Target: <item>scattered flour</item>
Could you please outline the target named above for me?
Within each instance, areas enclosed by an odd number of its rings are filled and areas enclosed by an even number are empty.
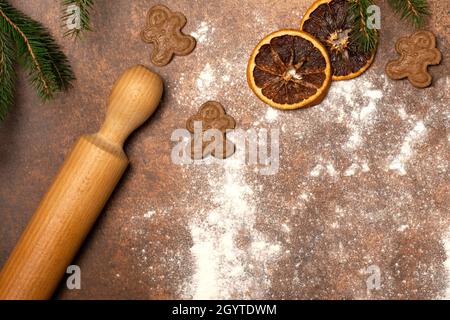
[[[352,164],[349,168],[348,167],[344,173],[344,176],[348,177],[351,176],[355,175],[356,171],[359,169],[359,165],[355,164]]]
[[[414,150],[413,148],[415,144],[419,143],[422,138],[426,135],[426,128],[423,121],[418,121],[413,129],[409,133],[406,137],[401,147],[399,155],[396,156],[389,165],[389,169],[395,171],[400,175],[406,175],[406,164],[411,158],[414,154]]]
[[[207,42],[208,41],[208,37],[210,34],[210,33],[214,32],[214,28],[210,28],[210,27],[207,22],[204,21],[200,23],[200,24],[195,32],[191,33],[192,36],[196,39],[197,43],[203,44]]]
[[[291,229],[288,224],[285,223],[281,225],[283,231],[287,233],[288,233],[292,230]]]
[[[352,131],[352,133],[348,141],[344,147],[348,150],[354,150],[360,147],[363,142],[362,135],[367,126],[371,125],[373,121],[373,118],[377,110],[377,103],[383,96],[383,92],[380,90],[375,90],[372,88],[373,84],[368,81],[364,81],[360,84],[355,84],[364,94],[361,96],[365,98],[364,101],[364,106],[358,110],[352,111],[352,118],[349,122],[349,126]],[[354,100],[352,103],[352,109],[356,107]]]
[[[404,120],[404,121],[409,119],[409,116],[406,111],[404,107],[405,106],[401,106],[399,107],[398,108],[398,113],[401,119]]]
[[[333,164],[329,163],[326,165],[326,169],[329,176],[334,177],[338,174],[338,173],[334,167]]]
[[[312,177],[316,177],[320,176],[321,173],[324,169],[323,165],[319,164],[315,166],[310,173],[310,174]]]
[[[328,100],[325,100],[320,107],[323,112],[331,112],[330,116],[334,117],[334,121],[338,123],[343,123],[344,121],[351,132],[347,142],[343,145],[344,151],[351,152],[356,150],[363,145],[363,134],[369,130],[374,122],[377,110],[377,103],[383,98],[384,94],[382,90],[375,89],[375,85],[367,78],[359,78],[354,80],[334,82],[328,94]]]
[[[268,107],[265,115],[265,119],[268,123],[272,123],[276,121],[278,117],[278,111],[273,108]]]
[[[332,162],[329,161],[325,164],[318,163],[310,172],[310,176],[315,177],[319,177],[322,173],[326,173],[329,177],[337,177],[341,174],[334,166]],[[361,162],[351,164],[342,174],[343,176],[348,177],[355,175],[359,171],[365,173],[370,171],[369,165],[368,165],[367,161],[359,161]]]
[[[310,197],[310,195],[304,192],[300,194],[300,199],[304,200],[305,201],[309,201]]]
[[[201,210],[189,227],[193,241],[191,252],[195,262],[195,270],[190,283],[186,285],[186,295],[195,299],[203,299],[262,298],[271,285],[265,268],[267,264],[274,261],[281,254],[282,248],[277,242],[271,242],[259,231],[255,228],[256,218],[256,202],[255,191],[247,182],[245,176],[245,164],[237,157],[233,157],[224,161],[224,173],[222,178],[209,174],[208,180],[213,201],[216,208],[208,212]],[[243,245],[238,243],[238,239],[243,233],[247,240]]]
[[[177,102],[183,105],[188,104],[197,107],[208,100],[218,100],[222,97],[221,102],[225,103],[223,100],[223,95],[224,91],[232,90],[233,87],[238,86],[242,86],[246,81],[245,73],[243,76],[239,74],[239,71],[246,68],[245,61],[241,61],[236,57],[228,59],[224,58],[214,60],[213,62],[199,65],[199,69],[191,71],[198,76],[193,80],[196,91],[195,95],[187,97],[184,95],[178,95]],[[175,90],[183,90],[186,85],[186,77],[183,75],[177,82]],[[224,106],[228,111],[230,106],[229,104]]]
[[[361,172],[366,173],[370,171],[370,168],[366,160],[362,161],[359,161],[352,164],[345,170],[343,175],[347,177],[354,176],[356,173]]]
[[[144,218],[150,219],[148,218],[151,218],[154,214],[155,216],[156,211],[154,210],[150,210],[148,211],[144,214]]]
[[[370,168],[367,162],[363,162],[361,165],[361,168],[362,172],[366,173],[370,171]]]
[[[311,170],[310,175],[310,176],[315,177],[319,177],[322,173],[322,172],[327,174],[331,177],[335,177],[339,175],[339,173],[335,168],[332,162],[331,161],[325,162],[321,158],[319,162],[323,162],[318,164]]]
[[[210,88],[213,83],[215,79],[215,76],[214,71],[209,63],[207,63],[204,68],[201,72],[196,82],[197,89],[202,93],[204,93]]]

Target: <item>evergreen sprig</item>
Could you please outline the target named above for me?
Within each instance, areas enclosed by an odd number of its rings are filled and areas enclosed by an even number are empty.
[[[373,28],[369,28],[368,23],[369,15],[368,8],[375,3],[373,0],[349,0],[349,8],[350,16],[352,20],[354,26],[351,35],[351,41],[357,44],[362,52],[369,52],[373,51],[377,47],[378,41],[378,33],[377,29]]]
[[[369,16],[367,11],[368,7],[374,4],[374,0],[347,0],[349,3],[349,9],[353,21],[354,27],[351,34],[351,38],[353,42],[357,43],[362,51],[367,52],[374,50],[377,46],[378,42],[378,33],[376,29],[372,29],[368,27],[367,23]],[[388,2],[395,12],[401,15],[402,20],[408,20],[417,28],[422,28],[430,14],[429,7],[427,0],[388,0]]]
[[[417,28],[422,28],[426,22],[427,18],[430,14],[429,6],[427,0],[388,0],[388,2],[393,9],[394,9],[396,13],[400,14],[403,20],[408,20]]]
[[[16,58],[14,48],[14,44],[8,33],[0,32],[0,121],[4,120],[9,109],[14,102],[15,84],[15,80],[16,76],[14,70],[14,66]]]
[[[4,117],[12,103],[11,92],[13,92],[12,84],[15,78],[15,71],[12,62],[16,60],[27,70],[29,79],[38,94],[44,101],[52,98],[56,92],[64,91],[70,88],[71,84],[75,77],[67,58],[45,27],[41,24],[27,16],[12,6],[5,0],[0,0],[0,31],[3,35],[1,40],[7,45],[2,45],[2,52],[5,57],[2,63],[0,83],[8,85],[0,90],[6,93],[0,100],[0,110]]]
[[[80,20],[80,28],[76,28],[72,29],[66,31],[64,35],[74,37],[79,37],[83,31],[92,31],[90,19],[90,15],[93,5],[93,0],[62,0],[63,7],[62,20],[64,27],[67,23],[68,19],[75,19],[74,14],[75,13],[70,10],[70,6],[76,6],[79,8]]]

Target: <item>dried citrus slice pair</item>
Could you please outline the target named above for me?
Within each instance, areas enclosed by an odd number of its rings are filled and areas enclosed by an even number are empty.
[[[317,0],[308,10],[302,20],[301,27],[302,31],[292,30],[281,30],[265,37],[254,50],[250,58],[247,70],[247,79],[252,90],[262,101],[273,107],[287,110],[310,106],[320,103],[326,95],[332,80],[341,80],[350,79],[358,76],[368,69],[373,60],[374,53],[365,53],[360,51],[357,46],[350,41],[350,33],[352,29],[352,22],[348,10],[348,0]]]

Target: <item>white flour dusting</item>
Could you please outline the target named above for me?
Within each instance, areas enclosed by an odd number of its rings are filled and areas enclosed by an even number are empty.
[[[148,211],[144,214],[144,218],[147,218],[148,219],[152,217],[156,212],[155,210],[150,210]]]
[[[326,166],[326,169],[329,176],[334,177],[338,174],[338,173],[334,167],[332,163],[328,163]]]
[[[331,161],[328,161],[325,165],[320,163],[313,167],[310,173],[310,177],[319,177],[323,173],[324,173],[331,177],[339,177],[342,173],[336,169]],[[370,171],[370,168],[366,160],[358,161],[350,165],[342,174],[345,177],[350,177],[354,175],[359,172],[366,173]],[[322,159],[319,160],[323,161]]]
[[[215,79],[215,77],[214,72],[209,63],[207,63],[204,68],[201,72],[196,82],[197,89],[203,93],[204,92],[210,88]]]
[[[224,91],[224,87],[231,91],[231,88],[242,83],[246,83],[245,73],[242,77],[236,77],[240,69],[241,68],[245,68],[245,61],[235,60],[236,58],[230,60],[224,59],[218,59],[211,63],[207,63],[198,70],[192,72],[197,74],[194,84],[197,89],[195,95],[189,99],[185,97],[180,97],[177,99],[180,104],[187,104],[198,106],[209,100],[218,100],[218,98]],[[185,84],[181,80],[177,82],[177,89],[182,89]],[[224,105],[225,109],[229,110],[230,105]]]
[[[414,150],[413,148],[425,135],[427,131],[423,121],[418,121],[413,129],[409,132],[404,141],[401,147],[399,155],[396,156],[389,165],[389,169],[395,171],[400,175],[406,175],[406,164],[411,158],[414,154]]]
[[[344,175],[344,176],[349,177],[355,175],[356,171],[359,169],[359,165],[355,164],[353,164],[345,170]]]
[[[276,121],[278,117],[278,111],[273,108],[267,108],[266,114],[265,115],[265,119],[268,123],[272,123]]]
[[[268,263],[275,261],[282,249],[278,243],[268,241],[264,235],[255,228],[257,209],[255,191],[246,181],[245,174],[245,164],[240,161],[238,157],[233,157],[224,161],[224,173],[222,178],[218,180],[217,175],[209,175],[210,190],[215,208],[209,212],[202,211],[197,213],[197,217],[189,227],[193,241],[191,252],[195,261],[195,271],[186,289],[186,295],[195,299],[203,299],[262,298],[271,285],[265,269]],[[246,240],[243,244],[237,240],[243,235]]]
[[[351,164],[344,172],[343,174],[345,177],[349,177],[353,176],[359,172],[366,173],[370,171],[370,168],[366,160],[362,160],[364,161],[359,161]]]
[[[358,110],[356,107],[358,102],[350,99],[351,103],[352,112],[352,117],[348,124],[349,128],[353,131],[344,148],[350,151],[358,148],[362,145],[363,141],[362,135],[367,126],[371,125],[377,109],[377,103],[383,96],[383,91],[373,89],[373,84],[366,80],[358,83],[352,81],[350,85],[354,86],[352,91],[354,95],[357,90],[357,95],[361,95],[365,101],[360,102],[363,106]]]
[[[405,106],[399,106],[397,110],[398,110],[398,113],[401,119],[404,120],[404,121],[409,119],[409,116],[406,111],[404,107]]]
[[[347,141],[343,146],[344,150],[348,152],[355,151],[363,145],[364,140],[363,135],[370,130],[374,122],[376,116],[378,103],[386,93],[381,90],[375,89],[375,85],[368,79],[364,78],[359,78],[353,80],[345,81],[341,81],[333,83],[325,101],[321,104],[320,108],[337,123],[345,123],[350,131],[349,137]]]
[[[320,176],[321,173],[324,168],[321,164],[316,165],[311,171],[310,174],[312,177],[316,177]]]
[[[214,32],[214,28],[210,28],[207,22],[204,21],[200,23],[200,24],[195,32],[191,33],[192,36],[196,39],[197,43],[202,44],[206,43],[208,41],[208,37],[210,33]]]
[[[364,173],[366,173],[370,171],[370,168],[367,162],[368,161],[363,161],[361,165],[361,171]]]
[[[339,175],[339,173],[331,162],[327,162],[325,165],[319,164],[318,164],[311,170],[310,175],[313,177],[319,177],[321,174],[323,172],[327,174],[331,177],[335,177]]]
[[[405,224],[402,225],[397,228],[398,233],[399,232],[403,232],[406,231],[409,227],[409,225]]]

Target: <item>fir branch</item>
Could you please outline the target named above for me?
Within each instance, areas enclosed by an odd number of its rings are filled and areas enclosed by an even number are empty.
[[[68,30],[63,34],[66,36],[79,37],[83,31],[92,31],[90,21],[90,16],[91,10],[93,6],[93,0],[62,0],[63,8],[63,13],[61,19],[62,19],[63,27],[67,27],[67,21],[70,19],[75,19],[74,15],[75,13],[70,10],[70,6],[76,6],[79,8],[80,20],[80,27]]]
[[[75,77],[67,58],[56,43],[45,27],[38,22],[32,19],[13,7],[5,0],[0,0],[0,28],[2,32],[7,32],[16,44],[17,55],[20,63],[27,69],[30,80],[34,86],[39,96],[44,100],[52,98],[55,93],[59,91],[64,91],[70,88],[71,84]]]
[[[16,73],[15,75],[14,64],[16,59],[16,55],[13,41],[8,34],[4,32],[0,32],[0,121],[4,120],[8,111],[12,105],[14,101],[15,85]]]
[[[373,0],[349,0],[349,11],[352,22],[354,27],[351,33],[351,41],[357,44],[361,51],[366,52],[370,52],[376,49],[378,42],[378,31],[374,28],[369,28],[367,22],[369,18],[368,8],[374,4]]]
[[[401,15],[401,19],[405,20],[409,20],[416,28],[422,28],[426,22],[427,18],[430,14],[429,7],[427,0],[388,0],[388,2],[395,12]]]

